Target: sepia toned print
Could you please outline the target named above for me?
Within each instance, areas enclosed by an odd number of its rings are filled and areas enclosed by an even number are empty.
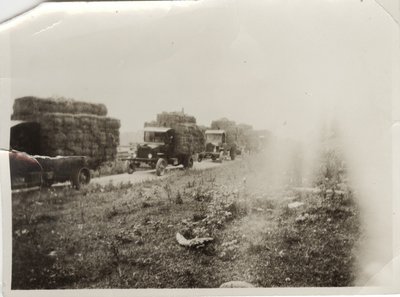
[[[149,2],[141,1],[120,3],[47,3],[3,25],[0,33],[9,38],[11,84],[9,97],[4,100],[9,128],[8,147],[2,147],[1,156],[8,159],[11,196],[9,200],[10,230],[10,283],[5,282],[10,291],[54,289],[193,289],[342,288],[368,286],[394,288],[396,247],[398,242],[395,231],[392,136],[393,65],[397,59],[386,53],[394,47],[395,21],[374,1],[326,1],[298,2],[261,1],[253,3],[216,1]]]

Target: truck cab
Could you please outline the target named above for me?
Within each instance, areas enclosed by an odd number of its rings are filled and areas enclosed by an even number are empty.
[[[236,145],[228,145],[226,139],[226,134],[225,130],[206,130],[205,132],[206,144],[204,153],[200,154],[200,160],[207,158],[211,158],[214,161],[218,160],[221,162],[225,157],[230,156],[231,159],[234,160],[236,155]]]
[[[193,165],[193,160],[192,155],[178,154],[176,149],[177,143],[177,136],[174,129],[167,127],[145,127],[144,132],[144,142],[138,145],[137,148],[136,153],[133,158],[133,162],[130,163],[128,172],[133,173],[138,166],[139,168],[142,164],[146,164],[156,170],[156,175],[163,175],[168,164],[175,166],[182,164],[185,168],[191,168]]]
[[[206,152],[214,153],[218,153],[223,150],[226,143],[226,134],[224,130],[208,130],[205,132],[206,144]]]
[[[135,162],[136,166],[140,166],[143,163],[150,165],[150,167],[155,168],[157,162],[160,157],[167,156],[171,156],[173,153],[174,144],[175,140],[175,134],[173,128],[161,127],[146,127],[144,130],[144,142],[138,145],[136,153],[134,157]]]

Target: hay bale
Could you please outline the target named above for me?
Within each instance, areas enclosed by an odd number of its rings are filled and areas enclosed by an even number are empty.
[[[117,147],[119,143],[119,128],[120,124],[119,120],[104,117],[95,115],[81,114],[47,113],[28,115],[13,115],[16,119],[28,121],[33,121],[39,123],[41,127],[41,154],[50,156],[65,155],[63,156],[74,155],[82,155],[89,156],[100,162],[114,160],[116,156]]]
[[[181,124],[185,123],[196,124],[196,118],[193,116],[188,115],[183,113],[184,112],[163,112],[157,115],[156,123],[160,126],[163,127],[171,127],[172,125]]]
[[[106,128],[109,129],[119,129],[120,127],[120,121],[116,119],[112,118],[105,118],[106,124]]]
[[[29,96],[15,99],[13,109],[15,115],[29,115],[43,113],[58,113],[81,114],[87,114],[103,116],[107,116],[107,109],[104,104],[98,104],[76,101],[71,99],[61,98],[40,98]]]
[[[178,154],[193,154],[198,153],[204,151],[204,136],[200,129],[195,125],[181,124],[179,125],[174,125],[173,128],[175,129],[176,137],[176,149]]]

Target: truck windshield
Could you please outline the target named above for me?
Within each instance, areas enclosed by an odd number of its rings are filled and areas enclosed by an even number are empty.
[[[222,134],[208,134],[207,133],[206,138],[207,143],[218,144],[222,142]]]
[[[159,132],[152,132],[146,131],[144,134],[144,140],[145,142],[160,143],[164,143],[165,141],[165,133]]]

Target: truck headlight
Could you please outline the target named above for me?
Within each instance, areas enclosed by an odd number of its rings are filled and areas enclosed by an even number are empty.
[[[149,160],[150,159],[152,158],[152,154],[150,152],[148,155]]]

